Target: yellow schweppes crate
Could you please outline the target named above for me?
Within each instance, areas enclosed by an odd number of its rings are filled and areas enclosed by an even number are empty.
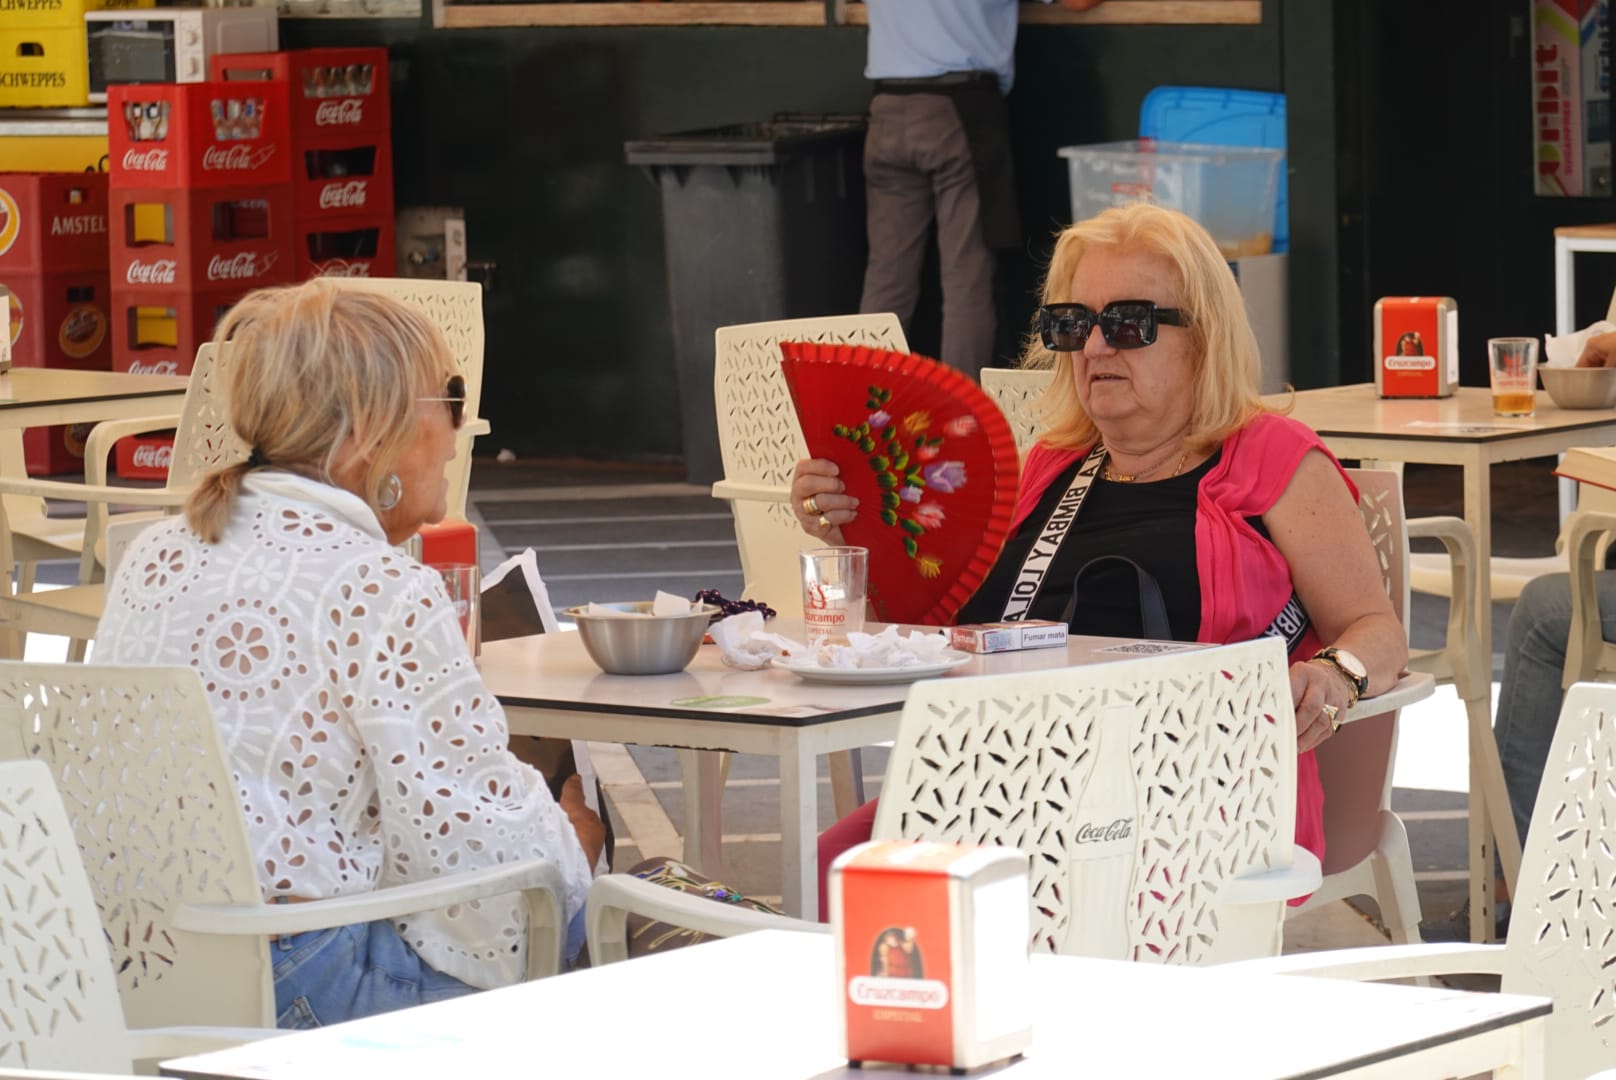
[[[84,28],[84,12],[91,10],[147,8],[156,6],[156,0],[0,0],[0,31],[46,28],[53,29],[77,28],[82,35]]]
[[[57,29],[11,29],[8,22],[0,21],[0,106],[64,107],[86,105],[89,101],[86,36],[84,25]]]

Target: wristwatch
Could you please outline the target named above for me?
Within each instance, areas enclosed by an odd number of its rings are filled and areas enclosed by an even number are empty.
[[[1350,691],[1349,707],[1356,704],[1358,700],[1368,689],[1368,673],[1361,660],[1348,651],[1332,646],[1320,650],[1310,658],[1310,662],[1315,661],[1327,664],[1340,673],[1348,683]]]

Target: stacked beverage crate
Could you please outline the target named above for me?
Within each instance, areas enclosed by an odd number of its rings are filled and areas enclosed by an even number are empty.
[[[108,187],[105,173],[0,173],[0,284],[9,295],[12,364],[19,366],[102,371],[111,370],[110,313],[107,232]],[[30,428],[23,434],[25,463],[30,476],[81,471],[88,425]]]
[[[109,224],[111,258],[113,369],[123,372],[182,375],[190,373],[197,348],[211,337],[218,318],[247,291],[298,279],[292,256],[293,212],[287,90],[283,81],[246,84],[213,82],[112,86],[108,94],[110,169]],[[169,435],[120,439],[116,463],[121,476],[158,479],[166,477]]]
[[[213,79],[238,83],[266,78],[286,83],[289,95],[294,227],[294,270],[298,279],[316,276],[395,276],[394,208],[387,53],[384,48],[319,48],[270,53],[217,55],[211,59]]]

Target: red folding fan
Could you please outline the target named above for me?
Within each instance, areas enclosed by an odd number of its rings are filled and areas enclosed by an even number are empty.
[[[857,519],[842,529],[848,544],[869,548],[869,595],[878,620],[947,626],[989,572],[1009,531],[1017,491],[1019,459],[1010,426],[992,399],[965,375],[930,358],[858,345],[782,342],[782,367],[811,456],[835,460],[848,493],[861,500]]]

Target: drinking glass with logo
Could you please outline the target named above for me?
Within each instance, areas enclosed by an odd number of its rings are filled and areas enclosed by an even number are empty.
[[[445,586],[460,622],[469,651],[476,657],[480,652],[480,571],[477,566],[469,564],[430,564],[431,569],[438,571],[443,577]]]
[[[868,549],[861,547],[844,546],[813,549],[801,552],[804,618],[809,638],[842,637],[863,629],[867,590]]]
[[[1516,337],[1488,338],[1490,382],[1495,416],[1504,417],[1531,417],[1535,410],[1535,390],[1539,343],[1536,338]]]

